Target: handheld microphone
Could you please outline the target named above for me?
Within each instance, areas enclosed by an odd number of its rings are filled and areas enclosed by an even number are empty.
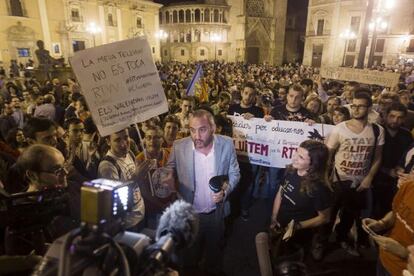
[[[228,175],[219,175],[212,177],[209,181],[209,186],[211,190],[215,193],[220,192],[222,189],[224,185],[224,183],[228,181]]]

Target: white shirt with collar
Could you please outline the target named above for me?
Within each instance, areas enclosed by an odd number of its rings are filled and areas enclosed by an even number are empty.
[[[195,182],[195,190],[193,204],[194,210],[198,213],[208,213],[212,211],[216,208],[216,203],[214,202],[212,197],[213,193],[209,186],[209,180],[216,175],[215,168],[215,160],[214,143],[213,139],[213,145],[209,153],[206,155],[196,150],[193,143],[194,164]]]

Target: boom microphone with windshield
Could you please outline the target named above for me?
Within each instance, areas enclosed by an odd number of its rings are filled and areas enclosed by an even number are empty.
[[[160,222],[156,232],[156,240],[153,244],[148,237],[142,234],[125,231],[120,232],[112,238],[107,234],[103,233],[101,236],[93,235],[79,237],[80,233],[85,230],[80,228],[56,240],[50,248],[34,275],[81,275],[82,271],[88,275],[95,275],[104,274],[115,271],[122,271],[124,275],[144,275],[142,276],[166,275],[170,258],[176,249],[180,249],[190,245],[194,242],[196,236],[198,231],[198,217],[194,212],[191,205],[183,201],[176,201],[164,211],[160,219]],[[106,241],[93,246],[89,245],[90,254],[85,254],[85,250],[77,253],[76,249],[80,244],[84,245],[89,243],[82,241],[90,236]],[[117,266],[115,260],[109,270],[106,266],[110,265],[107,261],[110,254],[119,256],[110,256],[112,260],[122,259]],[[70,254],[69,260],[71,261],[67,262],[67,257],[61,255]],[[111,251],[111,247],[117,249]],[[91,271],[91,266],[95,267]]]
[[[156,243],[152,244],[145,250],[143,260],[145,260],[143,264],[145,268],[139,275],[157,275],[157,271],[162,267],[169,262],[169,258],[174,251],[190,246],[195,240],[198,230],[198,218],[191,205],[184,201],[180,200],[175,202],[166,209],[161,217],[156,233]]]

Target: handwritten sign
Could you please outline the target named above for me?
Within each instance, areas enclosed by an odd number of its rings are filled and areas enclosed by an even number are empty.
[[[384,72],[372,70],[360,69],[349,68],[339,67],[322,67],[320,70],[320,75],[325,78],[332,79],[348,81],[355,81],[361,83],[368,84],[372,84],[387,87],[393,87],[398,85],[400,75],[398,73]]]
[[[270,167],[277,167],[282,168],[291,163],[291,159],[302,141],[311,139],[324,140],[332,130],[333,125],[317,124],[310,125],[302,122],[283,121],[275,120],[267,122],[263,119],[254,118],[249,120],[245,120],[240,116],[229,116],[233,124],[233,141],[239,160],[250,163]]]
[[[123,129],[134,123],[141,122],[168,111],[167,101],[151,53],[150,46],[145,38],[140,37],[104,45],[77,52],[70,60],[71,65],[79,82],[95,123],[101,135],[105,136]]]

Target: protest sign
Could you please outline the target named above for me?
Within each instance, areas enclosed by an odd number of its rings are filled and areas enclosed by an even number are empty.
[[[168,111],[168,104],[151,54],[151,50],[146,38],[140,37],[100,46],[77,52],[69,61],[79,82],[95,123],[101,135],[105,136],[125,128],[135,123],[141,122]]]
[[[360,83],[377,85],[387,87],[393,87],[398,85],[400,75],[398,73],[384,72],[374,70],[360,69],[349,68],[341,67],[322,67],[320,70],[320,75],[325,78],[330,79],[340,80],[347,81],[355,81]]]
[[[228,116],[232,120],[233,128],[233,140],[239,160],[259,165],[270,167],[277,167],[282,168],[291,163],[291,159],[302,141],[311,139],[324,140],[332,130],[333,125],[317,124],[310,125],[307,123],[299,122],[274,120],[268,123],[263,119],[254,118],[247,121],[240,116]]]

